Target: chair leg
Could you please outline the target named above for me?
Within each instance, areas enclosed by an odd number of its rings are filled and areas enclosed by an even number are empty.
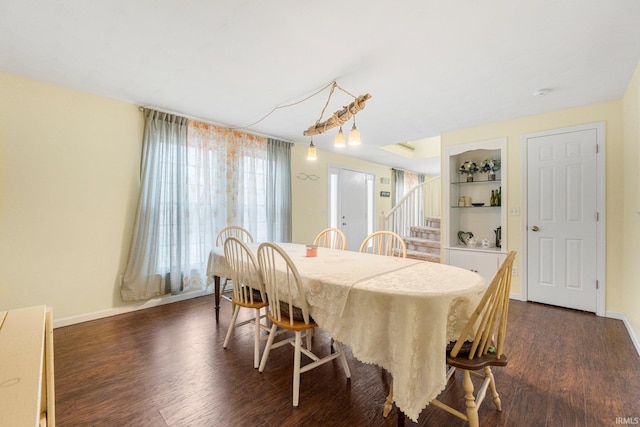
[[[295,345],[294,362],[293,385],[293,406],[297,408],[299,401],[300,375],[301,353],[301,343],[302,339],[301,335],[301,331],[295,331]]]
[[[474,387],[471,378],[470,371],[466,370],[463,370],[464,375],[463,384],[465,392],[466,405],[466,409],[467,419],[470,427],[479,427],[479,420],[477,410],[478,409],[475,402],[474,391]]]
[[[272,345],[276,334],[277,326],[276,324],[272,324],[271,330],[270,330],[268,339],[260,364],[259,368],[259,372],[263,372],[264,368],[266,364],[270,351]]]
[[[495,384],[495,380],[492,372],[490,368],[488,366],[484,368],[485,374],[486,377],[489,378],[489,385],[491,392],[494,404],[499,412],[500,410],[501,412],[501,401]]]
[[[260,309],[256,309],[255,325],[254,342],[254,368],[259,368],[260,358]]]
[[[240,307],[240,306],[236,305],[234,308],[232,319],[230,324],[222,347],[226,349],[236,322],[238,315]]]
[[[314,329],[308,329],[305,334],[306,336],[306,342],[307,350],[311,351],[312,347],[312,338],[314,333]]]

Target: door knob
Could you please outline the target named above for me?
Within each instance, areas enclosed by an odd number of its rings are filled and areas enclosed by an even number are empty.
[[[535,232],[539,231],[539,227],[537,226],[532,226],[531,229],[534,233]]]

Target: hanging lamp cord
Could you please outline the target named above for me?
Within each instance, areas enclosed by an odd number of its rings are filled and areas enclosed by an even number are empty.
[[[261,122],[271,115],[276,111],[280,109],[291,107],[302,103],[315,96],[319,94],[328,88],[331,87],[330,93],[324,106],[321,113],[320,118],[316,122],[317,125],[321,120],[328,105],[332,95],[335,89],[337,88],[353,98],[356,99],[358,98],[337,84],[338,83],[334,80],[315,92],[300,100],[292,103],[278,106],[275,107],[261,118],[253,123],[240,127],[230,129],[244,129],[252,127]]]

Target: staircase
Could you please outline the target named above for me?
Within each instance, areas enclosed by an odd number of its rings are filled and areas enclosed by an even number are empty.
[[[425,226],[410,226],[410,235],[404,237],[407,247],[407,258],[417,259],[440,263],[440,250],[441,246],[440,235],[440,218],[429,217],[425,219]]]
[[[407,245],[407,257],[435,262],[440,262],[440,177],[435,177],[415,186],[399,201],[383,219],[384,229],[393,231],[403,237]]]

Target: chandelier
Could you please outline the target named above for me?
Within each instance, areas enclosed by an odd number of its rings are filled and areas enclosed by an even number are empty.
[[[360,133],[356,126],[355,115],[365,108],[365,102],[372,97],[369,93],[356,97],[342,88],[334,81],[331,86],[331,89],[327,100],[317,121],[302,133],[303,135],[311,137],[310,145],[307,152],[307,160],[317,160],[317,151],[313,141],[313,136],[321,134],[338,126],[339,130],[335,137],[333,145],[338,148],[344,147],[346,144],[353,145],[359,145],[361,142]],[[325,111],[336,87],[351,96],[354,100],[350,104],[335,112],[331,117],[324,121],[322,121]],[[353,117],[353,124],[347,139],[342,129],[342,125],[351,119]]]

